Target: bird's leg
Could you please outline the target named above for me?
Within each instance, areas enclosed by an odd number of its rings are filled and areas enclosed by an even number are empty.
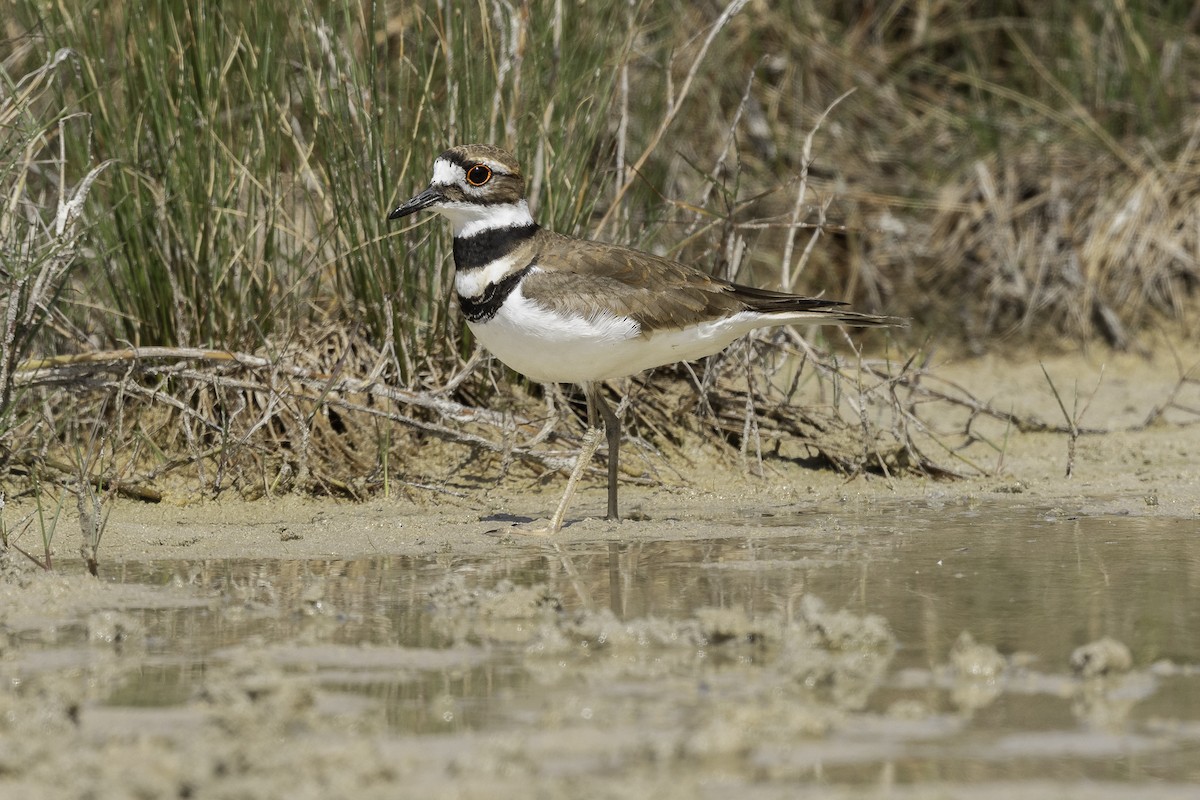
[[[585,387],[585,393],[587,413],[587,421],[589,430],[599,428],[596,421],[597,411],[596,397],[594,394],[595,389],[594,385],[590,384]]]
[[[607,458],[608,466],[608,509],[606,518],[610,520],[619,520],[618,505],[618,469],[621,434],[620,421],[613,410],[601,395],[599,383],[588,385],[589,413],[593,405],[598,409],[604,421],[608,448]]]
[[[581,443],[581,449],[557,509],[546,527],[522,532],[553,535],[561,530],[566,513],[579,481],[599,446],[602,433],[596,423],[597,410],[603,420],[608,447],[608,510],[606,518],[610,520],[618,520],[617,487],[618,457],[620,438],[620,423],[615,413],[600,394],[598,384],[590,384],[585,387],[588,409],[588,429]]]
[[[588,428],[581,443],[581,448],[559,503],[549,523],[544,526],[535,524],[514,526],[514,532],[530,535],[553,535],[558,533],[563,525],[566,513],[577,487],[579,481],[599,446],[601,439],[601,431],[596,423],[596,410],[598,406],[606,421],[611,418],[615,421],[615,416],[605,403],[594,390],[594,385],[590,384],[584,387],[588,411]],[[615,469],[610,468],[609,519],[616,519],[616,497],[614,489],[614,481]],[[606,428],[611,431],[615,429],[613,425],[606,422]],[[609,439],[610,453],[612,452],[612,437],[610,433]]]
[[[600,441],[600,429],[591,426],[584,436],[578,458],[567,483],[566,488],[558,506],[548,526],[544,532],[551,535],[558,533],[563,525],[566,512],[579,480],[598,448]]]

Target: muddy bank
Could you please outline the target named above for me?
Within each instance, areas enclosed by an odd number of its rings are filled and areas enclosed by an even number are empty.
[[[1182,424],[1198,398],[1171,394],[1180,376],[1174,361],[1107,356],[1108,368],[1082,422],[1109,432],[1079,438],[1073,478],[1066,478],[1067,436],[986,430],[962,451],[990,473],[958,481],[843,476],[767,459],[765,479],[748,476],[722,462],[680,465],[688,480],[621,487],[629,522],[588,519],[604,510],[604,486],[589,479],[562,536],[549,540],[512,535],[510,520],[548,515],[561,484],[513,474],[489,488],[447,494],[410,490],[362,504],[288,497],[250,503],[170,497],[158,506],[118,502],[101,549],[101,581],[80,574],[70,518],[59,523],[57,572],[45,575],[9,557],[0,584],[0,795],[18,797],[395,797],[707,796],[1074,797],[1191,797],[1200,778],[1200,657],[1193,631],[1200,628],[1200,476],[1196,428]],[[1051,420],[1060,413],[1039,365],[976,361],[947,367],[946,374],[974,390],[1005,374],[987,402]],[[1058,385],[1091,394],[1100,364],[1074,355],[1044,362]],[[1170,396],[1182,407],[1145,430],[1136,426]]]
[[[792,796],[798,786],[815,796],[984,797],[1122,797],[1186,797],[1193,791],[1200,754],[1200,619],[1194,596],[1200,547],[1191,522],[1170,517],[1061,514],[996,501],[972,506],[865,507],[818,518],[804,514],[726,524],[716,535],[640,541],[496,542],[489,552],[292,559],[182,558],[112,565],[99,582],[77,575],[18,572],[4,582],[0,791],[15,797],[390,797],[401,791],[437,797],[609,796]]]
[[[628,483],[621,487],[622,511],[631,520],[616,525],[596,519],[606,507],[600,470],[581,484],[563,539],[617,538],[624,540],[675,538],[718,532],[723,524],[755,516],[917,503],[965,505],[1003,498],[1021,505],[1061,508],[1062,512],[1200,517],[1200,380],[1187,341],[1160,344],[1154,357],[1104,351],[1013,362],[1000,356],[941,362],[932,371],[948,385],[960,385],[992,407],[1053,423],[1065,422],[1046,373],[1084,432],[1076,443],[1073,476],[1066,477],[1069,437],[1061,433],[1020,433],[1000,421],[981,417],[967,424],[968,410],[951,408],[933,422],[947,431],[969,430],[975,438],[946,435],[938,441],[954,448],[954,456],[937,452],[938,461],[971,476],[961,480],[866,475],[850,478],[828,470],[812,470],[785,459],[765,459],[761,478],[748,475],[736,461],[707,459],[704,452],[684,454],[682,464],[627,449],[626,460],[649,463],[646,484]],[[378,553],[426,553],[449,547],[462,554],[485,554],[506,540],[480,534],[503,530],[513,519],[548,517],[557,504],[564,477],[519,474],[478,476],[468,484],[447,474],[443,492],[397,486],[396,496],[360,504],[286,496],[266,501],[195,501],[183,492],[168,493],[166,502],[153,506],[122,501],[112,516],[101,556],[108,560],[192,557],[292,558],[319,555],[357,556]]]

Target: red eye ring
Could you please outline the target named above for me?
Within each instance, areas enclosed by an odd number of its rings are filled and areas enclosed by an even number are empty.
[[[484,164],[475,164],[466,171],[465,176],[468,183],[473,186],[478,187],[487,183],[492,178],[492,170]]]

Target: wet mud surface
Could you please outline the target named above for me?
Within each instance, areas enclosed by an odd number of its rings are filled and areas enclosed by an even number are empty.
[[[1177,379],[1168,371],[1134,364],[1108,380],[1088,419],[1115,432],[1080,439],[1074,478],[1063,478],[1064,436],[1013,435],[993,475],[961,481],[854,479],[780,463],[756,480],[691,463],[688,484],[622,487],[622,500],[641,521],[612,523],[584,518],[604,508],[604,487],[588,481],[564,533],[551,539],[513,535],[511,517],[544,515],[557,501],[556,489],[512,481],[463,497],[381,499],[363,505],[289,498],[255,502],[116,504],[101,552],[100,580],[85,576],[65,533],[52,574],[8,557],[0,570],[0,798],[504,798],[785,798],[1194,798],[1200,785],[1200,439],[1186,423],[1127,430]],[[1034,363],[1005,386],[1015,399],[1038,396],[1047,419],[1055,409]]]
[[[4,735],[0,780],[5,796],[189,797],[393,796],[396,789],[437,797],[556,796],[791,796],[802,786],[813,796],[1010,796],[1014,790],[1033,797],[1194,796],[1200,772],[1200,605],[1193,602],[1200,579],[1200,533],[1192,519],[1100,515],[990,502],[971,506],[900,504],[866,510],[715,520],[723,535],[659,541],[512,541],[484,557],[442,553],[337,559],[159,559],[111,564],[86,593],[72,589],[84,576],[22,572],[6,581]]]

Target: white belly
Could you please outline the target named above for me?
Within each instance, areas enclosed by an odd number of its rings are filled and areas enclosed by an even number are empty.
[[[651,335],[643,335],[637,321],[604,313],[589,319],[570,317],[550,311],[528,300],[517,287],[493,317],[485,322],[467,324],[485,348],[510,368],[538,382],[585,383],[598,380],[628,376],[656,366],[703,357],[717,352],[745,333],[769,322],[760,315],[747,312],[692,328],[657,332]]]

